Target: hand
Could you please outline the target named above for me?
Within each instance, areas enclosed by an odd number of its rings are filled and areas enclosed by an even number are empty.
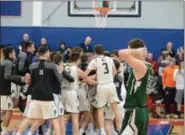
[[[63,62],[62,62],[57,66],[59,73],[62,73],[64,69]]]

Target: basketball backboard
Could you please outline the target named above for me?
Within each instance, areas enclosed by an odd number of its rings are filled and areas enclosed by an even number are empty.
[[[97,0],[95,1],[87,2],[73,1],[69,1],[68,4],[68,15],[71,16],[92,17],[94,16],[92,10],[93,8],[98,7],[106,7],[111,8],[111,11],[109,13],[109,17],[140,17],[141,15],[141,2],[139,1],[129,1],[131,2],[115,1],[114,0],[104,1],[100,0],[99,3]]]

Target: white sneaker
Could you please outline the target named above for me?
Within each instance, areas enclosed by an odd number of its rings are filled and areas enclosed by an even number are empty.
[[[178,119],[180,117],[178,115],[174,115],[174,119]]]
[[[168,115],[167,113],[166,118],[169,119],[170,117],[169,113]]]
[[[88,130],[86,133],[86,135],[95,135],[97,134],[93,131],[95,130]]]
[[[1,132],[1,135],[8,135],[8,132]]]

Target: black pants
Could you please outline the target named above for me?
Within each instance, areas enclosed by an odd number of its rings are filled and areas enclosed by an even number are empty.
[[[174,113],[177,114],[178,114],[177,107],[177,103],[174,101],[176,92],[176,88],[168,87],[166,87],[165,90],[165,96],[164,100],[166,112],[166,114],[170,114],[171,106],[171,104],[174,104]]]

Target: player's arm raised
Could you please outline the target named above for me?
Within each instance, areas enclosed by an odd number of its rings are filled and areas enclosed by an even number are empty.
[[[137,78],[138,80],[142,78],[146,74],[147,68],[144,61],[146,57],[147,53],[147,49],[145,48],[140,48],[138,49],[127,49],[121,50],[119,51],[119,55],[121,59],[122,60],[126,61],[135,71],[136,74],[137,72]]]

